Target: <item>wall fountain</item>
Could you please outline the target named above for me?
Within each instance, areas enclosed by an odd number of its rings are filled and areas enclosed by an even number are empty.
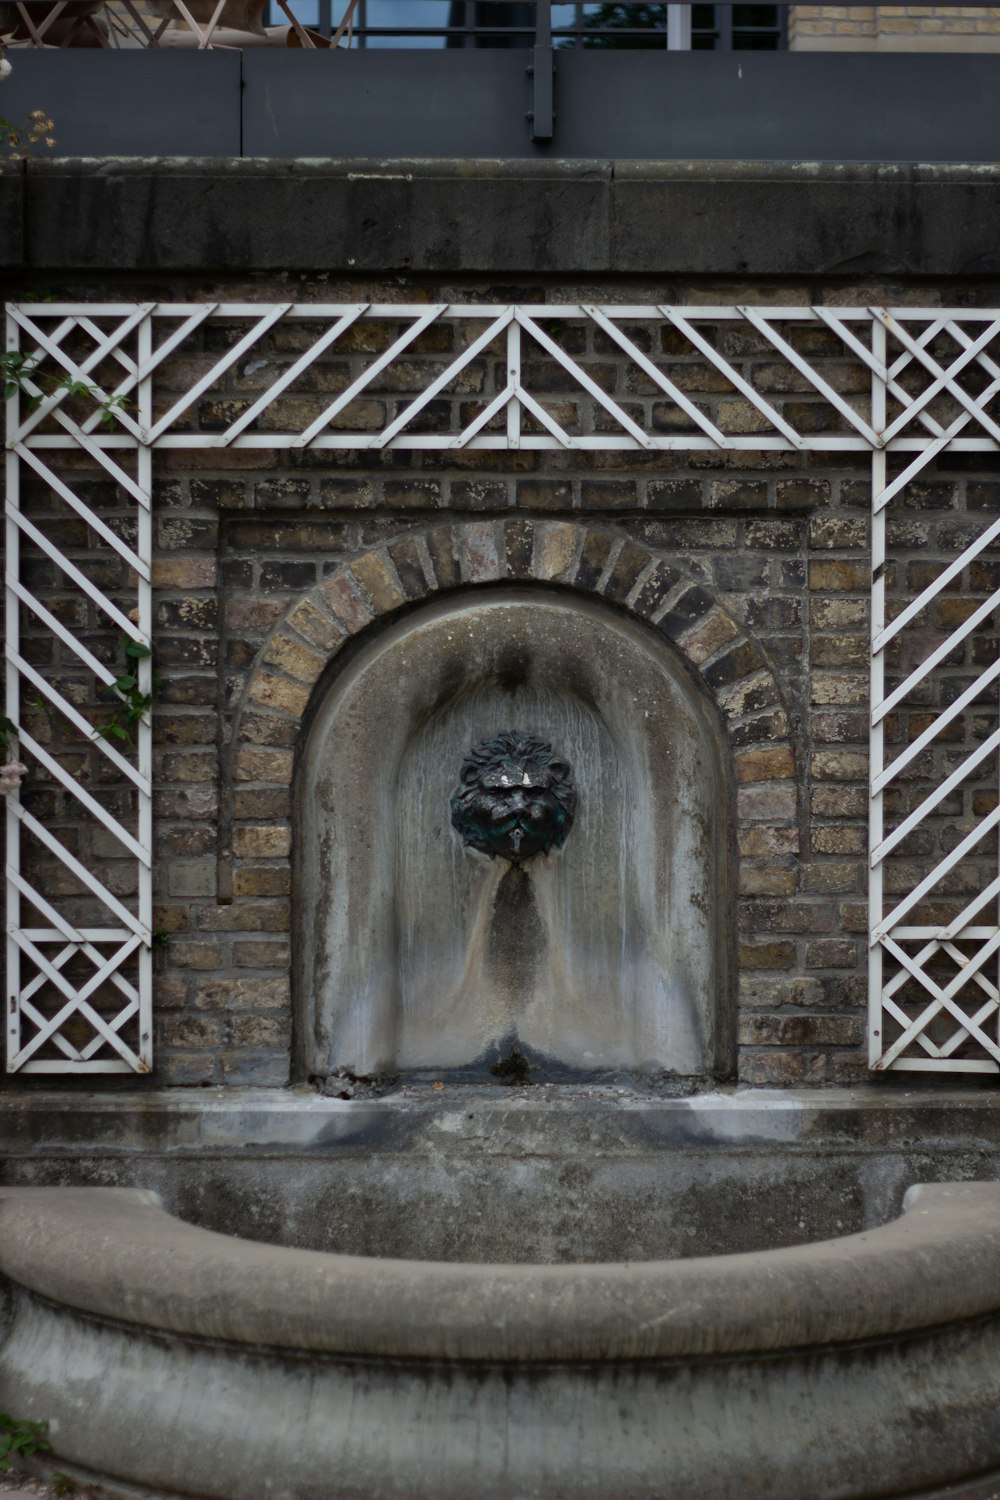
[[[831,1144],[800,1100],[719,1092],[730,1058],[727,756],[714,710],[674,652],[614,612],[548,591],[468,591],[410,614],[343,657],[318,690],[300,759],[297,787],[300,1069],[327,1078],[327,1091],[228,1106],[176,1107],[157,1126],[160,1160],[116,1161],[113,1187],[19,1186],[0,1190],[0,1266],[13,1287],[0,1363],[0,1404],[47,1418],[60,1468],[112,1494],[286,1500],[599,1500],[922,1496],[968,1472],[981,1477],[947,1494],[982,1498],[1000,1466],[1000,1188],[984,1183],[912,1188],[902,1218],[872,1228],[873,1188],[845,1171],[851,1125]],[[101,1181],[101,1144],[122,1131],[122,1111],[92,1105],[86,1128],[90,1183]],[[881,1207],[895,1190],[879,1162]]]
[[[993,1094],[996,932],[982,918],[996,881],[992,614],[986,487],[972,476],[913,489],[886,568],[884,505],[867,542],[858,454],[890,504],[903,483],[873,434],[888,397],[878,349],[917,349],[942,372],[1000,337],[993,313],[843,309],[841,293],[816,306],[515,305],[312,303],[19,307],[13,341],[121,339],[128,391],[78,418],[15,392],[8,700],[31,773],[12,798],[10,1083],[0,1096],[8,1149],[0,1192],[0,1407],[48,1426],[58,1467],[116,1497],[307,1500],[804,1500],[982,1500],[1000,1484],[1000,1200],[1000,1128]],[[153,635],[167,671],[153,726],[140,713],[134,760],[110,761],[93,698],[117,643],[75,646],[105,605],[116,623]],[[875,652],[876,749],[899,759],[872,766],[883,909],[873,911],[871,990],[864,975],[868,602],[893,619]],[[900,659],[931,663],[904,705],[895,640],[926,606],[930,616]],[[908,391],[909,375],[890,392],[917,424],[971,417]],[[57,786],[50,704],[82,737]],[[965,1091],[908,1088],[907,1070],[967,1070]],[[900,438],[915,475],[943,444],[920,433]],[[97,925],[105,897],[126,930]],[[993,438],[958,440],[969,463]],[[155,846],[147,760],[158,777]],[[859,1048],[869,992],[871,1053]]]

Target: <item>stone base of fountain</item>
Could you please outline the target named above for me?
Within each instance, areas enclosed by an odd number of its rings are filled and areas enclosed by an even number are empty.
[[[930,1495],[936,1486],[971,1498],[1000,1467],[1000,1184],[962,1182],[912,1188],[901,1218],[868,1233],[766,1252],[639,1264],[467,1265],[326,1254],[231,1239],[171,1218],[149,1191],[95,1188],[14,1188],[0,1191],[0,1267],[12,1284],[11,1310],[0,1359],[0,1405],[48,1423],[56,1463],[99,1478],[113,1496],[156,1493],[240,1500],[252,1495],[284,1500],[556,1500],[569,1496],[632,1500],[789,1500]]]

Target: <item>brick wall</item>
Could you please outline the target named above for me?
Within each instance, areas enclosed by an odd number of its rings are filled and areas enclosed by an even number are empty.
[[[173,450],[159,454],[155,498],[156,660],[163,679],[155,707],[157,900],[156,1062],[152,1083],[282,1084],[288,1079],[294,1003],[291,978],[292,780],[302,718],[331,656],[344,641],[443,588],[502,579],[542,578],[596,595],[647,620],[682,652],[715,698],[732,753],[738,862],[738,1078],[750,1084],[842,1084],[864,1079],[869,538],[867,456],[782,453],[367,453]],[[889,529],[893,604],[938,570],[992,502],[996,464],[977,454],[954,456],[909,491]],[[752,329],[720,323],[712,337],[746,377],[799,424],[828,425],[829,409]],[[677,414],[597,330],[565,326],[557,337],[637,419],[668,430]],[[304,330],[282,327],[200,402],[192,421],[209,432],[236,415],[302,344]],[[686,393],[729,431],[754,431],[758,416],[668,328],[653,350]],[[376,326],[320,362],[266,419],[274,427],[302,420],[350,380],[386,331]],[[991,762],[978,782],[955,794],[900,855],[901,880],[956,839],[996,796]],[[67,798],[37,774],[25,788],[26,803],[126,893],[134,867],[76,824]],[[416,389],[452,349],[453,328],[442,324],[411,348],[384,389],[367,392],[351,422],[383,423],[393,390]],[[40,485],[30,485],[24,503],[85,570],[115,588],[118,563],[95,553],[88,529]],[[108,661],[119,643],[63,585],[49,561],[28,555],[27,574],[42,600]],[[912,654],[996,586],[992,561],[955,582],[905,649]],[[427,421],[445,424],[504,379],[504,363],[491,355],[474,363]],[[790,325],[790,335],[848,396],[862,377],[827,331]],[[568,426],[598,422],[557,365],[538,362],[530,377]],[[948,666],[926,707],[941,706],[997,644],[981,633]],[[211,324],[173,369],[177,390],[203,369],[234,331]],[[912,807],[947,766],[954,740],[914,766],[893,815]],[[79,675],[65,648],[37,629],[28,648],[71,692]],[[122,801],[93,747],[74,748],[79,776]],[[122,508],[113,484],[87,475],[88,498],[111,525]],[[383,285],[314,288],[326,302],[393,295]],[[49,863],[45,876],[83,921],[86,896]],[[538,299],[537,287],[476,288],[484,301]],[[28,708],[29,728],[57,744],[62,731],[45,710]],[[923,724],[917,713],[890,722],[889,739],[914,738]],[[594,287],[559,286],[558,300],[598,299]],[[256,298],[289,300],[286,286],[256,285]],[[630,301],[651,300],[636,287],[597,290]],[[775,302],[804,301],[802,288],[774,288]],[[753,289],[728,287],[720,300],[750,299]],[[982,731],[972,722],[958,729],[962,744]]]
[[[790,50],[991,51],[1000,49],[1000,7],[975,6],[854,6],[794,5],[789,7],[788,42]]]

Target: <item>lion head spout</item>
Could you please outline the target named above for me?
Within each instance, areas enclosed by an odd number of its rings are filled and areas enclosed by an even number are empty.
[[[499,856],[517,865],[563,844],[571,830],[578,801],[569,764],[554,753],[551,745],[526,733],[512,730],[503,732],[473,748],[462,764],[459,786],[450,800],[452,824],[467,845],[492,857]]]

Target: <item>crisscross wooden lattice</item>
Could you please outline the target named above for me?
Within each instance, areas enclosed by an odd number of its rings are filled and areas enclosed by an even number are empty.
[[[917,587],[895,573],[886,528],[942,453],[1000,452],[1000,311],[903,308],[357,304],[27,304],[10,307],[7,326],[7,716],[17,728],[9,754],[28,766],[24,792],[8,796],[8,1068],[41,1071],[147,1070],[151,1064],[151,728],[144,713],[123,738],[106,734],[128,647],[151,643],[151,487],[154,450],[261,450],[701,451],[871,454],[873,496],[870,1062],[875,1069],[1000,1070],[1000,953],[997,776],[1000,736],[995,618],[1000,596],[989,574],[1000,521],[984,515]],[[959,619],[940,605],[957,584],[974,600]],[[150,661],[135,664],[136,693],[149,693]]]

